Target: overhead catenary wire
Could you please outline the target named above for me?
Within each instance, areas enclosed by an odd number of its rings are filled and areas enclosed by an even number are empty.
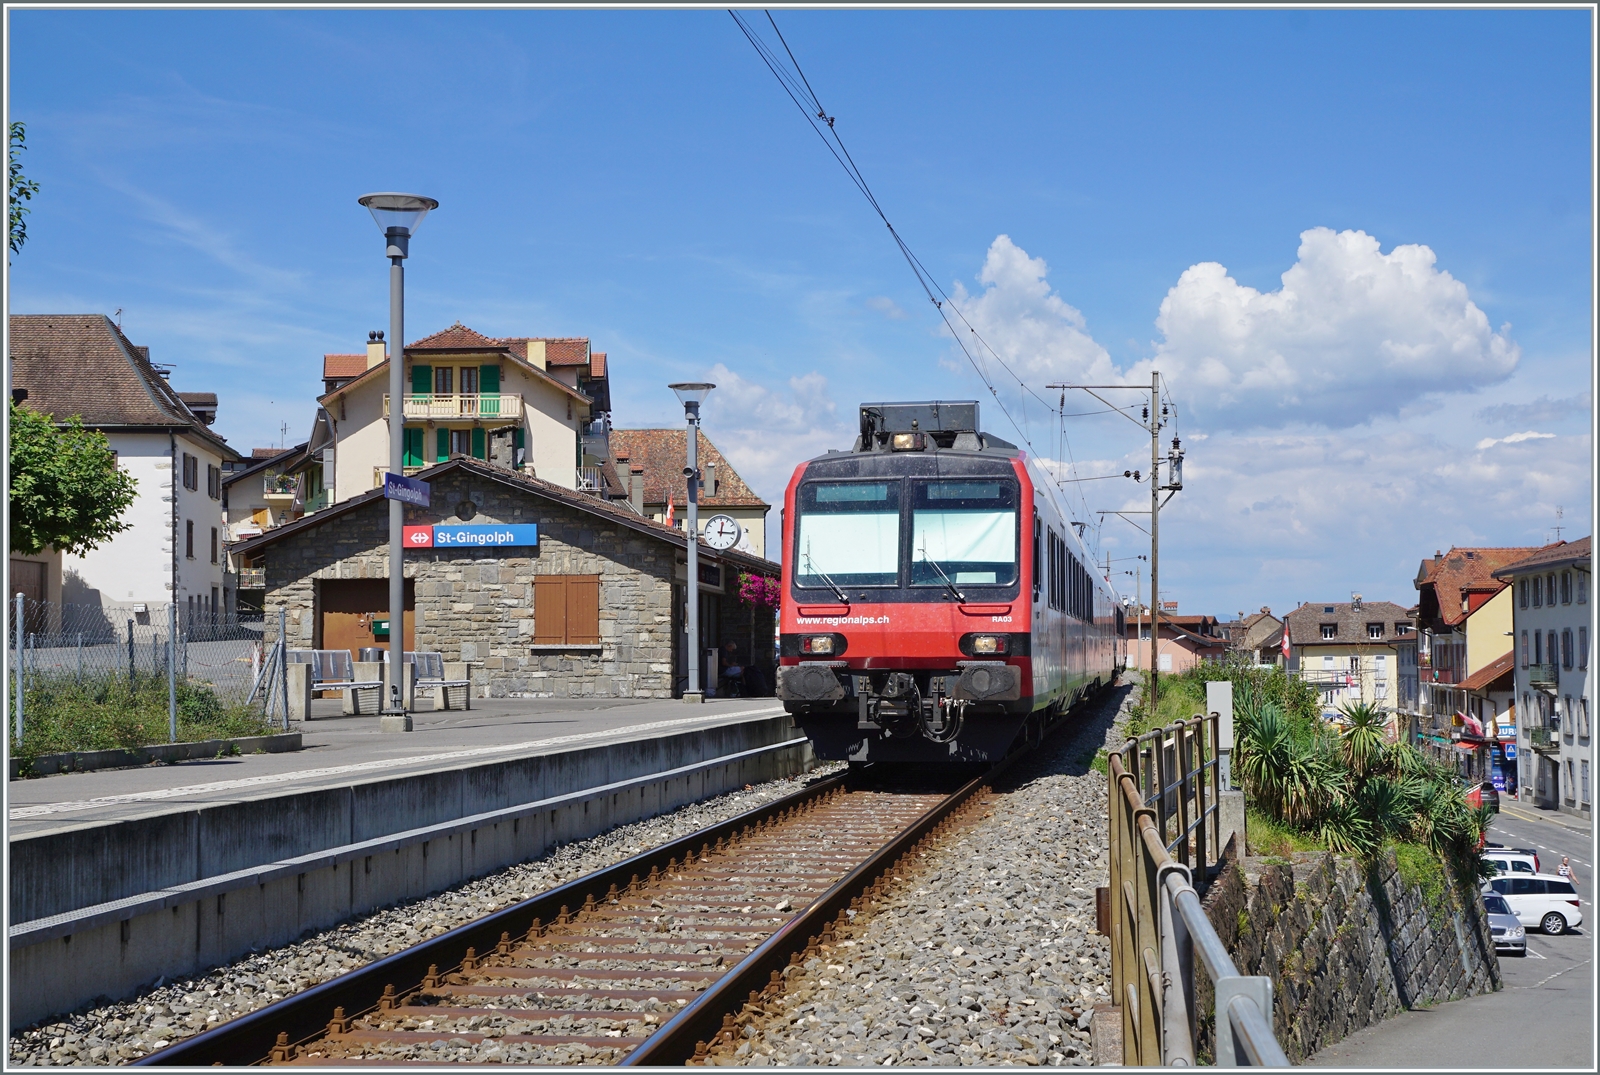
[[[793,71],[735,10],[729,14],[820,139],[889,230],[890,235],[931,303],[936,307],[948,331],[1009,422],[1035,455],[1039,454],[1029,435],[1026,396],[1032,396],[1051,411],[1055,409],[1014,371],[963,314],[894,227],[836,130],[834,116],[829,115],[810,85],[770,12],[765,12]],[[985,366],[951,321],[952,312],[975,342],[1018,384],[1022,418],[1021,423],[1006,405]]]

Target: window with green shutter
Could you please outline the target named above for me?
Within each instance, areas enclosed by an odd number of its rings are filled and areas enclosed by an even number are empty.
[[[478,459],[486,459],[486,442],[484,428],[476,427],[471,430],[471,456]]]
[[[404,428],[403,445],[404,449],[403,458],[403,465],[419,467],[426,465],[424,457],[424,429],[416,426],[409,426]]]
[[[414,395],[431,395],[433,388],[433,368],[429,365],[414,365],[412,367],[411,390]]]
[[[445,428],[438,428],[436,438],[436,461],[443,461],[448,459],[450,448],[449,430]]]

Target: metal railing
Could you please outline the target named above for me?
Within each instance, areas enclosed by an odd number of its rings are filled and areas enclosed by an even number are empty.
[[[1531,688],[1537,690],[1553,690],[1559,688],[1559,672],[1558,667],[1554,662],[1528,665],[1528,681]]]
[[[1240,975],[1201,906],[1190,870],[1204,872],[1220,853],[1218,718],[1214,715],[1176,724],[1128,741],[1123,750],[1109,756],[1110,889],[1113,995],[1122,1015],[1123,1064],[1140,1066],[1195,1065],[1197,1021],[1193,956],[1197,950],[1215,991],[1215,1060],[1219,1066],[1291,1066],[1272,1030],[1272,979]]]
[[[404,418],[435,419],[520,418],[523,413],[523,400],[520,395],[508,393],[471,393],[467,394],[408,394],[403,397]],[[386,393],[383,398],[383,416],[388,417],[390,408],[389,397]]]

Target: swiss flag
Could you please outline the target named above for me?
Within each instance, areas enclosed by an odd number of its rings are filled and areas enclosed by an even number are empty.
[[[433,530],[431,526],[421,525],[423,526],[404,526],[402,538],[403,546],[409,548],[433,547]]]
[[[1281,651],[1286,664],[1290,659],[1291,655],[1291,649],[1289,631],[1287,623],[1285,623],[1282,634]]]
[[[665,524],[669,527],[675,527],[675,521],[674,504],[670,493],[665,519]]]

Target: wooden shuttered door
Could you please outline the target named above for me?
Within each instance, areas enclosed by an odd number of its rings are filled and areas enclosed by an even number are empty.
[[[535,575],[534,603],[535,621],[534,644],[539,645],[595,645],[600,643],[598,620],[600,579],[598,575]]]
[[[433,376],[433,367],[429,365],[414,364],[411,371],[412,375],[411,392],[415,395],[431,395],[434,389]]]

